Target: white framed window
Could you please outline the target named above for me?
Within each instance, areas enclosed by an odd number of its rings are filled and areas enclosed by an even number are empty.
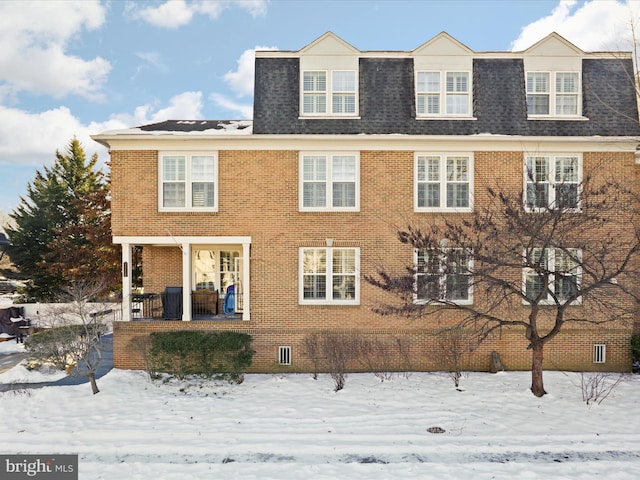
[[[464,71],[417,71],[416,76],[416,112],[418,117],[440,116],[471,117],[471,73]]]
[[[196,153],[180,153],[164,152],[159,154],[159,211],[218,211],[218,160],[217,153],[208,152]]]
[[[468,212],[472,211],[473,179],[473,156],[469,154],[455,154],[415,153],[414,158],[414,207],[416,212],[447,211]]]
[[[579,211],[581,207],[582,155],[561,154],[563,155],[538,155],[525,157],[524,180],[525,187],[524,192],[524,200],[526,211],[543,211],[549,209],[563,209]]]
[[[414,249],[414,303],[421,303],[454,302],[460,304],[473,304],[472,274],[473,260],[470,252],[460,248],[442,249]]]
[[[593,347],[593,363],[606,363],[606,344],[594,344]]]
[[[300,247],[299,252],[299,266],[300,270],[299,291],[299,304],[321,304],[358,305],[360,300],[360,249],[356,247]]]
[[[359,211],[359,154],[346,153],[300,152],[300,187],[299,211]]]
[[[574,248],[534,248],[523,253],[523,283],[524,293],[528,303],[549,304],[563,304],[569,301],[573,304],[581,304],[581,298],[576,294],[579,292],[582,272],[581,267],[581,250]]]
[[[358,105],[357,72],[353,70],[316,70],[302,72],[301,87],[302,94],[301,101],[301,116],[356,116],[358,112]]]
[[[554,116],[561,117],[573,117],[582,115],[580,76],[580,72],[562,72],[558,71],[548,72],[531,71],[526,74],[527,113],[531,117],[539,116],[544,117]]]

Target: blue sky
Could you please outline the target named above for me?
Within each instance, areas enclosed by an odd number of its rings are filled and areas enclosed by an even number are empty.
[[[639,19],[640,0],[496,0],[402,1],[212,0],[128,1],[1,0],[0,5],[0,215],[0,227],[7,214],[17,206],[36,170],[52,163],[56,149],[63,150],[75,135],[82,143],[88,155],[97,152],[102,162],[109,158],[105,149],[90,139],[91,134],[170,119],[251,119],[254,49],[298,50],[329,30],[360,50],[412,50],[444,30],[473,50],[523,50],[554,30],[585,51],[630,49],[630,21]]]

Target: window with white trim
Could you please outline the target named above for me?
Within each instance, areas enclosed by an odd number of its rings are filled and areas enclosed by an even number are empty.
[[[442,302],[444,301],[462,304],[473,304],[472,285],[472,268],[473,262],[471,253],[461,248],[444,248],[442,249],[414,249],[414,256],[414,303]]]
[[[471,91],[470,72],[418,71],[416,75],[416,112],[418,117],[441,116],[462,116],[467,117],[471,116]]]
[[[524,293],[529,302],[543,304],[563,304],[569,301],[577,305],[582,301],[578,295],[581,279],[581,250],[574,248],[534,248],[524,252],[523,265],[524,263],[523,275]]]
[[[549,209],[561,209],[580,210],[580,186],[582,178],[582,160],[580,155],[564,155],[549,155],[527,156],[525,160],[525,208],[529,211],[539,211]]]
[[[300,193],[299,207],[301,211],[359,211],[359,155],[351,153],[323,153],[300,153]]]
[[[159,211],[217,211],[218,207],[217,193],[218,175],[218,163],[217,154],[208,152],[209,153],[161,153],[159,157]]]
[[[556,116],[561,117],[582,115],[580,76],[580,72],[543,72],[531,71],[526,73],[527,112],[529,116]]]
[[[360,268],[360,249],[356,247],[301,247],[299,251],[300,274],[299,297],[300,304],[331,304],[354,305],[359,304],[360,286],[359,274]]]
[[[472,211],[472,196],[473,184],[472,180],[473,160],[471,154],[438,154],[416,153],[414,159],[414,176],[415,180],[414,191],[414,203],[416,211],[445,211],[449,210],[462,211]]]
[[[302,83],[301,116],[325,116],[329,115],[346,116],[357,116],[357,72],[349,70],[319,70],[302,72]]]

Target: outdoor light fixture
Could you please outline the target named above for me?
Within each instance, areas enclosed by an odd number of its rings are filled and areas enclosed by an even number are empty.
[[[0,259],[1,261],[6,251],[10,245],[10,241],[7,239],[6,235],[2,232],[0,232]]]

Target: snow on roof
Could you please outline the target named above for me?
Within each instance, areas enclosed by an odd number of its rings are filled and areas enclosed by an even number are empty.
[[[100,135],[205,135],[252,135],[253,123],[251,120],[169,120],[162,122],[124,129],[113,130],[104,132]]]

